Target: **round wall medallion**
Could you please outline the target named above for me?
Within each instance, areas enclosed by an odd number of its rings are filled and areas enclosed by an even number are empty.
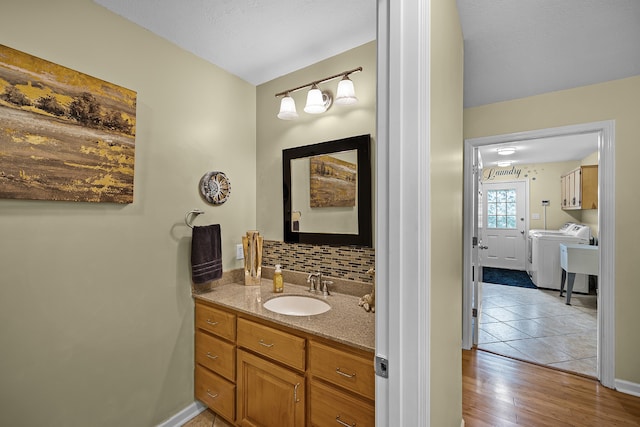
[[[201,194],[206,200],[208,202],[212,204],[223,204],[230,197],[231,187],[230,182],[226,175],[222,172],[217,171],[213,171],[205,174],[200,181],[200,190]]]

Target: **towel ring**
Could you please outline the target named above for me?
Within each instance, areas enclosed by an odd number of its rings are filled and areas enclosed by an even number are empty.
[[[193,228],[193,224],[190,220],[192,214],[194,217],[204,213],[204,211],[197,209],[193,209],[195,210],[188,211],[185,215],[185,222],[188,227]]]

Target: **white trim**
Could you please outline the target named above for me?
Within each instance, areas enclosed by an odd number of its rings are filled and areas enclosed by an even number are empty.
[[[376,354],[388,357],[389,379],[376,378],[376,424],[382,426],[399,425],[428,427],[430,423],[430,274],[430,184],[429,180],[430,94],[429,32],[430,12],[430,0],[379,0],[378,39],[379,68],[378,104],[376,219],[376,278],[381,304],[376,306]]]
[[[195,417],[208,408],[198,401],[194,401],[194,402],[177,413],[173,415],[173,416],[157,425],[157,427],[179,427]]]
[[[469,277],[471,265],[471,244],[473,221],[469,207],[472,200],[471,188],[473,148],[486,145],[566,135],[597,132],[600,136],[599,147],[599,224],[600,268],[598,304],[598,377],[604,386],[614,388],[615,382],[615,221],[615,120],[604,121],[499,135],[483,137],[465,140],[464,179],[464,230],[463,234],[464,258],[463,308],[470,307],[473,295]],[[463,348],[469,348],[472,334],[470,310],[464,310],[463,315]]]
[[[604,122],[592,123],[600,131],[599,150],[599,172],[598,176],[599,194],[599,229],[600,267],[598,305],[598,377],[603,385],[610,388],[615,388],[615,245],[615,121],[611,120]]]
[[[459,427],[465,427],[465,422],[463,418],[461,421],[461,426]]]
[[[388,51],[389,41],[389,0],[378,0],[377,47],[377,95],[376,156],[375,178],[376,182],[375,211],[376,225],[375,240],[376,256],[376,292],[377,296],[375,322],[375,350],[378,357],[389,360],[389,324],[389,256],[388,243],[389,223],[389,181],[388,177],[389,139],[388,133],[389,113],[388,103],[389,97],[389,55]],[[381,426],[391,425],[389,421],[389,380],[376,375],[375,380],[375,390],[376,402],[375,409],[376,425]]]
[[[640,397],[640,384],[624,380],[616,379],[615,382],[615,387],[617,391],[627,394],[635,396]]]
[[[463,181],[463,246],[463,290],[462,313],[462,348],[469,351],[473,345],[473,319],[472,315],[474,290],[473,287],[473,248],[471,243],[474,232],[474,216],[473,201],[475,196],[473,193],[474,187],[474,151],[475,145],[468,140],[465,140],[464,149],[463,168],[464,172]]]

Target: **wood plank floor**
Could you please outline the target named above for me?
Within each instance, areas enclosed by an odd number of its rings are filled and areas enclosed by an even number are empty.
[[[508,426],[574,426],[578,427],[640,426],[640,398],[617,392],[604,387],[594,380],[507,358],[479,350],[463,351],[463,417],[465,421],[465,427]]]

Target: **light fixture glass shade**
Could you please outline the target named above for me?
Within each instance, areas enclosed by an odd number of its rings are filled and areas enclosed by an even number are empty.
[[[514,163],[511,161],[499,161],[498,163],[497,161],[497,166],[500,167],[508,167],[512,165]]]
[[[304,111],[311,114],[317,114],[324,113],[327,108],[322,92],[318,89],[317,85],[314,84],[307,94],[307,99]]]
[[[499,148],[497,149],[497,153],[500,155],[510,155],[515,153],[516,149],[515,147],[502,147],[504,148]]]
[[[357,97],[356,97],[353,83],[346,74],[338,85],[336,97],[334,103],[341,105],[349,105],[357,103],[358,101]]]
[[[298,115],[296,109],[295,102],[292,97],[287,95],[282,98],[279,112],[277,116],[279,119],[286,120],[290,120],[297,119]]]

